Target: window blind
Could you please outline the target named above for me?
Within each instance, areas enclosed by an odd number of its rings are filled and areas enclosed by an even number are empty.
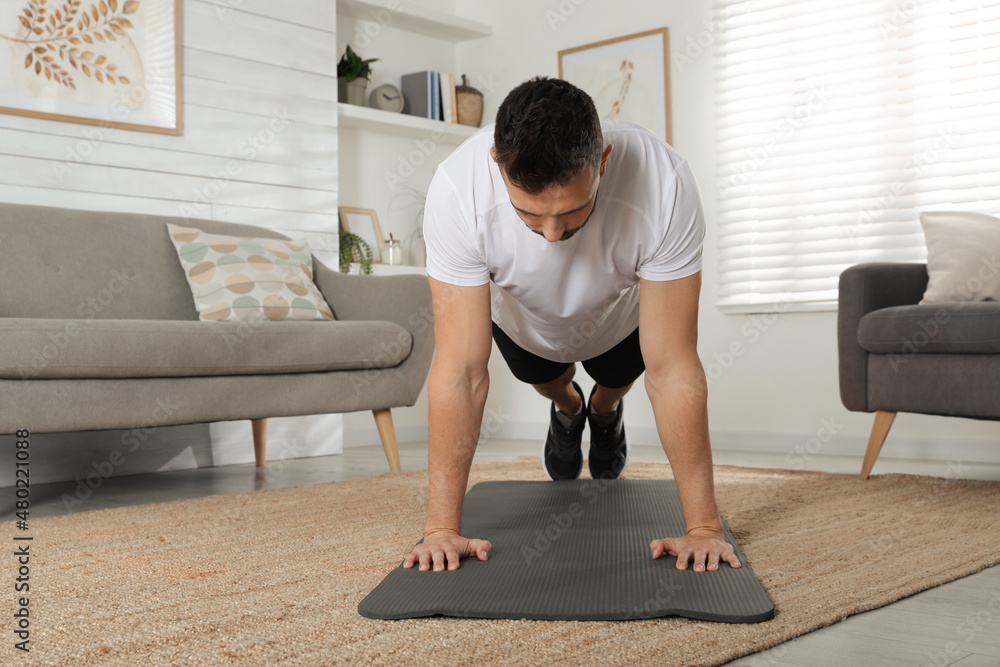
[[[727,312],[765,312],[779,310],[835,310],[839,273],[853,264],[875,261],[924,261],[927,253],[918,215],[923,210],[973,210],[996,214],[1000,209],[1000,0],[792,0],[716,0],[711,31],[715,40],[719,308]]]

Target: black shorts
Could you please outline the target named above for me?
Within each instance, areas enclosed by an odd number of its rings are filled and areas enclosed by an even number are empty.
[[[600,385],[610,389],[620,388],[629,385],[644,372],[645,368],[639,344],[639,328],[614,347],[601,355],[582,361],[582,365],[590,376]],[[493,337],[503,357],[517,380],[531,384],[544,384],[559,378],[570,367],[572,363],[550,361],[523,349],[507,336],[494,322],[492,326]]]

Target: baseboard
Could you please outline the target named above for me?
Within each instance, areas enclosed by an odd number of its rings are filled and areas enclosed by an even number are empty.
[[[720,432],[712,431],[711,436],[714,449],[734,451],[746,451],[784,454],[793,463],[817,454],[863,458],[867,448],[868,436],[839,435],[824,442],[815,434],[783,434]],[[1000,464],[1000,447],[995,440],[972,438],[959,438],[947,439],[890,434],[879,455],[879,459],[889,459],[971,463]]]
[[[65,481],[83,480],[94,490],[107,477],[251,463],[255,461],[250,420],[216,423],[68,433],[32,434],[31,481],[36,484]],[[266,456],[268,461],[329,455],[341,452],[343,416],[338,414],[269,418]],[[13,466],[0,466],[0,487],[14,485]],[[13,435],[2,435],[0,439],[0,449],[13,452]]]
[[[832,435],[821,429],[818,433],[804,434],[738,432],[713,430],[710,434],[714,449],[741,452],[752,452],[785,455],[791,467],[816,455],[853,456],[862,460],[867,447],[868,436]],[[891,459],[1000,464],[1000,443],[989,439],[966,438],[944,439],[890,434],[880,454],[880,458]],[[488,436],[509,439],[538,440],[546,431],[549,424],[541,422],[522,422],[508,421]],[[381,444],[376,428],[372,428],[344,430],[344,447]],[[627,429],[632,444],[656,446],[660,444],[655,427],[631,426]],[[428,437],[425,424],[397,427],[397,442],[426,442]]]

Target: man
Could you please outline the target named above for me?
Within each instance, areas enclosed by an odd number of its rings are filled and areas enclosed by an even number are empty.
[[[686,161],[649,131],[630,123],[601,124],[591,97],[568,82],[538,77],[516,87],[501,104],[493,131],[485,127],[440,164],[427,195],[424,224],[428,269],[435,311],[436,356],[429,377],[429,503],[423,541],[406,556],[403,566],[436,571],[458,568],[462,557],[489,558],[490,542],[461,536],[461,511],[488,390],[488,365],[492,336],[514,375],[552,401],[542,463],[550,479],[574,479],[582,470],[582,430],[590,422],[589,470],[593,478],[617,479],[628,464],[628,446],[623,424],[623,397],[643,370],[661,442],[672,466],[683,507],[687,534],[652,540],[652,558],[676,554],[678,569],[716,570],[720,561],[741,566],[725,540],[715,500],[707,417],[707,385],[696,347],[704,218],[697,186]],[[575,362],[580,360],[596,383],[588,397],[574,380]]]

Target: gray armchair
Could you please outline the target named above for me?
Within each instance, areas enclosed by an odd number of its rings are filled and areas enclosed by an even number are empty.
[[[868,477],[898,411],[1000,421],[1000,302],[967,302],[919,305],[929,280],[925,263],[871,263],[852,266],[840,276],[838,323],[839,372],[841,399],[847,410],[877,413],[860,475],[864,480]]]

